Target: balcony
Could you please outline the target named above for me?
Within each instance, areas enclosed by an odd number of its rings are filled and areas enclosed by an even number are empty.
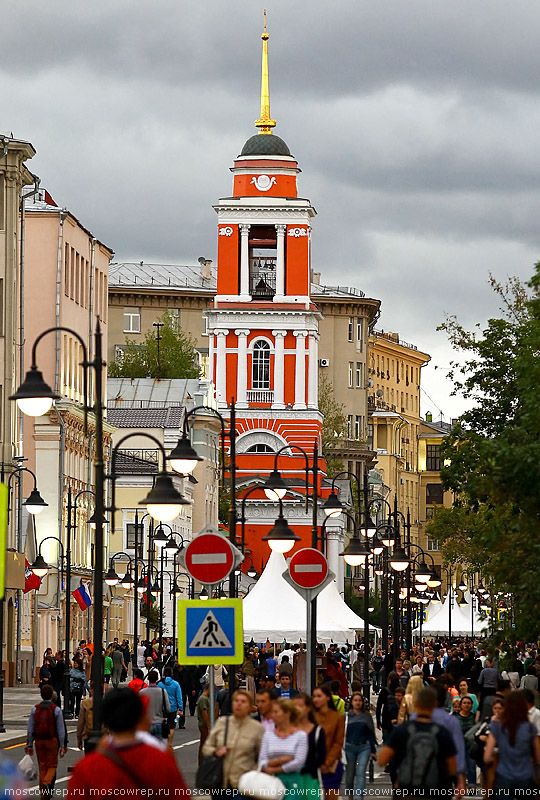
[[[257,403],[272,404],[274,399],[274,393],[272,390],[260,389],[253,390],[247,390],[247,401],[251,403]]]
[[[271,300],[274,296],[276,291],[275,259],[267,258],[269,259],[253,259],[250,265],[250,290],[252,298]]]

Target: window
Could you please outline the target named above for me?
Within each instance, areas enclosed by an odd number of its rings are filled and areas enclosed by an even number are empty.
[[[374,428],[373,424],[368,424],[368,435],[367,440],[368,448],[373,451],[373,444]]]
[[[356,323],[356,335],[357,343],[359,344],[359,348],[361,351],[362,347],[363,339],[362,332],[363,334],[362,318],[357,318]]]
[[[426,505],[439,505],[443,503],[443,489],[441,484],[426,484]]]
[[[126,523],[126,550],[135,550],[135,523]],[[137,541],[138,558],[143,558],[143,544],[145,536],[143,527],[140,522],[138,527],[139,527]]]
[[[180,327],[180,309],[168,309],[168,316],[172,327],[175,331],[179,331]]]
[[[427,506],[429,507],[426,507],[426,520],[429,520],[434,518],[434,509],[435,508]]]
[[[427,550],[430,551],[439,551],[440,549],[440,543],[438,539],[430,538],[432,537],[427,537]]]
[[[360,362],[356,362],[356,388],[362,388],[362,363]]]
[[[260,454],[275,453],[275,450],[267,444],[263,443],[259,443],[249,447],[246,451],[246,453],[256,453]]]
[[[136,308],[124,308],[124,333],[141,333],[141,318],[140,309]]]
[[[349,343],[354,341],[354,318],[350,317],[349,316],[348,323],[348,339]]]
[[[361,419],[360,415],[356,415],[355,417],[354,438],[357,439],[357,440],[361,438]]]
[[[255,342],[253,349],[252,372],[252,389],[270,389],[270,346],[266,341],[260,340]]]
[[[349,439],[352,438],[353,424],[353,415],[348,415],[347,420],[347,436]]]
[[[426,444],[426,471],[440,471],[440,445],[436,444]]]
[[[352,388],[354,384],[353,385],[354,373],[354,362],[348,362],[348,384],[349,388]]]

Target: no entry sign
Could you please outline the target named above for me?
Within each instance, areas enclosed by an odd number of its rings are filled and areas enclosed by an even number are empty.
[[[305,548],[296,552],[291,558],[289,564],[289,569],[290,575],[295,584],[304,589],[315,589],[325,582],[328,575],[328,564],[324,554],[313,548]]]
[[[222,582],[236,565],[237,560],[235,554],[236,550],[225,537],[217,533],[201,533],[190,542],[186,549],[184,557],[184,564],[191,577],[203,585],[210,585]]]

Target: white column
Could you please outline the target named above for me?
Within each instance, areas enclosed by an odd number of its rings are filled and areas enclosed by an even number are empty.
[[[307,331],[292,331],[296,339],[295,377],[295,398],[294,409],[306,409],[305,394],[305,358],[306,354],[305,339],[307,335]]]
[[[241,240],[240,265],[240,299],[244,302],[249,302],[251,299],[249,284],[249,246],[248,241],[250,226],[246,224],[239,225]]]
[[[248,406],[247,399],[247,338],[250,330],[245,329],[238,329],[234,331],[238,338],[238,350],[237,373],[237,395],[236,408],[245,408]]]
[[[277,240],[276,278],[276,292],[273,299],[274,302],[283,302],[285,295],[285,241],[286,225],[282,224],[276,224]]]
[[[217,329],[215,335],[217,340],[216,349],[217,353],[216,358],[216,373],[215,377],[216,391],[216,398],[218,403],[218,407],[227,407],[226,386],[226,338],[229,332],[227,329]]]
[[[313,331],[309,333],[308,348],[308,408],[314,409],[318,408],[318,346],[319,334]]]
[[[329,569],[335,573],[338,591],[341,593],[344,589],[344,559],[339,554],[343,551],[344,545],[344,533],[343,524],[336,519],[330,519],[325,528],[326,544],[326,553]]]
[[[214,357],[215,353],[214,344],[214,331],[208,331],[209,347],[209,357],[208,376],[208,380],[214,383],[214,371],[215,373],[214,364]]]
[[[285,346],[284,342],[287,331],[279,330],[272,330],[272,334],[275,342],[274,353],[274,399],[272,409],[281,409],[285,408],[284,395],[284,362]]]

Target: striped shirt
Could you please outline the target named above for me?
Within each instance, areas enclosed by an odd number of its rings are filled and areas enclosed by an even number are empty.
[[[278,736],[275,732],[270,731],[266,731],[263,737],[259,757],[258,765],[259,769],[265,768],[270,760],[283,756],[291,756],[292,760],[282,765],[282,771],[286,773],[299,771],[304,767],[308,751],[308,739],[307,734],[303,731],[298,730],[285,737]]]

